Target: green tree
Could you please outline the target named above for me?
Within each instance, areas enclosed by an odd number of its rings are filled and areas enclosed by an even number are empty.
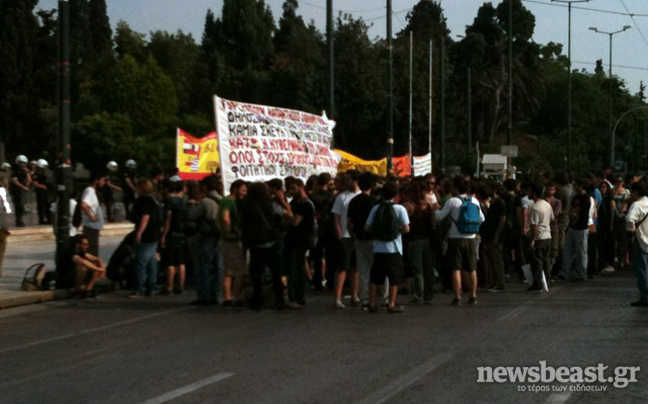
[[[296,0],[286,0],[283,5],[283,14],[279,22],[279,28],[274,38],[274,46],[275,52],[272,70],[272,96],[271,101],[275,105],[308,111],[314,113],[321,113],[324,95],[323,90],[325,61],[324,54],[324,41],[321,35],[314,26],[305,24],[301,16],[296,15],[298,4]]]
[[[36,42],[39,28],[38,21],[33,12],[38,0],[1,0],[0,6],[0,142],[5,143],[12,155],[26,153],[30,150],[30,146],[36,147],[38,141],[32,136],[40,130],[38,123],[38,101],[34,80],[35,61],[36,57],[34,46]],[[31,150],[43,150],[39,148]]]

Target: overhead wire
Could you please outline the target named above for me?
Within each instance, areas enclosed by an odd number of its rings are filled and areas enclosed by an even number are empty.
[[[571,8],[574,9],[589,11],[608,14],[620,15],[627,16],[644,17],[648,17],[648,14],[636,14],[630,13],[626,7],[627,13],[616,11],[599,9],[579,6],[572,5]],[[524,2],[556,7],[566,8],[570,7],[568,5],[556,3],[548,3],[543,1],[535,0],[520,0]]]
[[[638,25],[635,19],[633,14],[631,14],[629,10],[624,1],[625,0],[620,0],[621,3],[628,13],[634,24],[636,29],[637,29],[641,36],[645,44],[648,46],[648,41],[646,38],[646,37]]]

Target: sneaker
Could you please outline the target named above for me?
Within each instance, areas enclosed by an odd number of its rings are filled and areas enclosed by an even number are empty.
[[[355,307],[359,306],[361,302],[359,298],[357,297],[351,299],[350,304],[351,307]]]
[[[452,301],[451,304],[453,306],[461,306],[461,301],[460,299],[455,297]]]
[[[468,301],[467,302],[468,305],[476,305],[477,303],[477,298],[475,297],[470,297]]]
[[[402,313],[405,311],[404,306],[400,305],[396,305],[387,308],[388,313]]]
[[[496,287],[487,289],[488,292],[493,293],[497,293],[505,290],[505,287],[501,286]]]
[[[630,305],[634,307],[648,307],[648,303],[647,301],[639,300],[640,301],[632,302]]]
[[[289,301],[286,306],[287,308],[296,310],[304,308],[303,307],[302,305],[298,303],[293,301]]]
[[[615,272],[615,268],[611,266],[607,265],[609,266],[607,266],[600,271],[603,273],[613,273]]]
[[[334,308],[339,309],[345,309],[346,307],[342,302],[341,300],[336,299],[334,303]]]
[[[134,292],[127,296],[131,299],[139,299],[143,298],[143,294],[142,294],[138,292]]]

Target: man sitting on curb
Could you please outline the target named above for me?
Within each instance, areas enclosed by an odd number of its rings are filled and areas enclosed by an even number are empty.
[[[96,297],[97,292],[94,288],[95,282],[101,277],[105,277],[106,273],[106,267],[103,261],[99,258],[89,253],[90,243],[89,239],[86,235],[81,234],[74,236],[71,240],[72,248],[60,262],[66,266],[66,273],[74,277],[74,282],[75,292],[84,298],[90,292],[92,297]]]

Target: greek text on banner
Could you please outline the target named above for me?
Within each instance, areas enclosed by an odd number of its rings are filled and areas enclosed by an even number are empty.
[[[334,122],[328,120],[325,115],[320,116],[300,111],[231,101],[214,96],[216,124],[220,142],[221,169],[225,190],[234,180],[241,179],[248,181],[264,181],[277,177],[293,176],[305,180],[311,175],[326,172],[336,175],[339,158],[330,148]]]

